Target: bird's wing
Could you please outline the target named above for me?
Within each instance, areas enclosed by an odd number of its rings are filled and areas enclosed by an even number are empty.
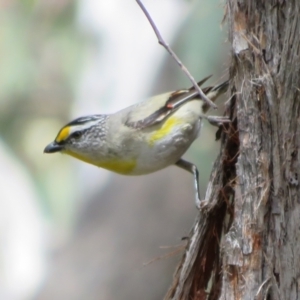
[[[156,125],[162,122],[171,114],[178,109],[187,102],[193,99],[201,99],[198,93],[193,86],[189,90],[178,90],[174,92],[161,95],[155,97],[145,102],[138,108],[131,113],[129,113],[126,122],[125,121],[126,126],[137,129],[142,129],[146,128],[150,126]],[[141,111],[146,112],[153,111],[151,114],[141,118],[136,117],[142,115]],[[198,82],[199,87],[207,80],[212,76],[209,76]],[[213,88],[211,87],[203,88],[203,92],[206,94]]]

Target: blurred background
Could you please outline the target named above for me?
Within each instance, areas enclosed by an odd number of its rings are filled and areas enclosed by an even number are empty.
[[[73,118],[89,114],[113,112],[157,93],[192,86],[189,81],[163,48],[158,45],[156,37],[144,15],[134,0],[0,0],[0,300],[31,299],[101,299],[162,299],[167,290],[184,245],[181,239],[188,234],[196,215],[192,175],[176,167],[170,167],[154,174],[138,177],[127,177],[113,174],[60,154],[44,155],[43,148],[54,139],[59,129]],[[143,0],[162,34],[197,80],[213,73],[209,84],[220,83],[227,78],[228,46],[226,42],[227,29],[221,26],[224,5],[218,0]],[[185,156],[198,166],[203,197],[211,168],[220,144],[214,140],[216,129],[204,122],[202,134]],[[223,111],[225,97],[218,102],[219,114]]]

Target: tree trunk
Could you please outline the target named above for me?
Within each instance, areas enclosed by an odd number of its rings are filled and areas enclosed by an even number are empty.
[[[298,180],[300,133],[300,46],[300,0],[267,0],[227,0],[226,15],[229,26],[229,39],[232,45],[232,57],[229,77],[231,78],[230,97],[226,113],[232,120],[231,125],[223,129],[221,137],[221,152],[213,168],[203,207],[198,216],[188,242],[185,253],[175,274],[173,283],[165,299],[244,299],[291,300],[300,298],[300,209],[299,184]]]

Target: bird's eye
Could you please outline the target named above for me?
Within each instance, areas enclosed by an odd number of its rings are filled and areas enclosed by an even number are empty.
[[[77,131],[72,134],[72,138],[78,139],[82,136],[82,132],[78,131]]]

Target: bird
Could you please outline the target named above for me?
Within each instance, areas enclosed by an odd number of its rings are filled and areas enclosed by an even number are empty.
[[[69,155],[90,164],[124,175],[142,175],[152,173],[173,165],[177,166],[193,174],[195,191],[195,205],[200,208],[199,172],[196,166],[182,158],[195,139],[199,136],[202,124],[202,119],[206,119],[212,124],[218,126],[225,122],[229,122],[228,117],[206,116],[209,106],[201,98],[195,88],[192,88],[165,93],[135,104],[111,114],[97,114],[80,117],[68,123],[60,129],[54,141],[45,147],[44,153],[54,153],[58,152]],[[218,85],[206,87],[202,89],[210,100],[214,101],[228,89],[229,80]],[[208,76],[197,83],[200,86],[212,76]]]

